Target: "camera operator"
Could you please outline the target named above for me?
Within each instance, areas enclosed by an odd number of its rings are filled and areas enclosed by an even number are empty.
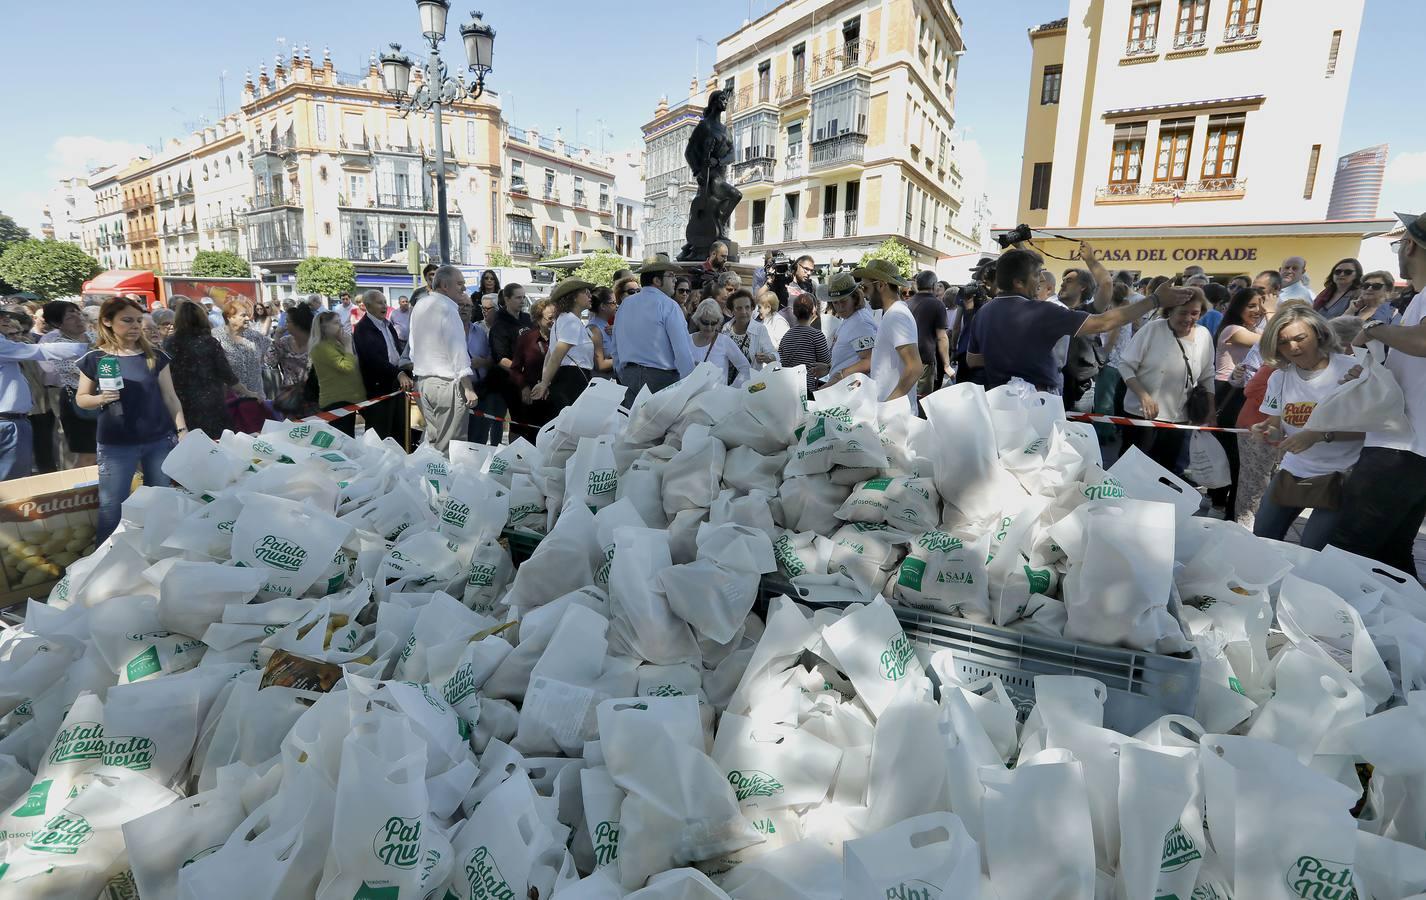
[[[951,344],[955,349],[956,383],[984,383],[984,372],[982,367],[971,365],[967,357],[973,322],[978,312],[998,292],[995,285],[996,269],[996,257],[984,256],[972,270],[973,281],[956,289],[954,302],[959,309],[952,327]]]
[[[814,275],[815,263],[812,257],[804,254],[796,259],[788,271],[778,271],[781,266],[775,266],[776,279],[769,282],[774,292],[778,293],[781,310],[780,314],[792,325],[797,324],[791,305],[796,298],[804,294],[810,295],[814,302],[814,317],[811,324],[818,327],[821,305],[818,301],[817,283]]]

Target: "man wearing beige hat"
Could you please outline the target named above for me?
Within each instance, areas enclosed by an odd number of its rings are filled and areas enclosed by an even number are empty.
[[[1426,214],[1398,214],[1406,233],[1392,245],[1398,256],[1400,274],[1418,292],[1395,326],[1369,320],[1355,343],[1361,347],[1375,340],[1374,352],[1387,351],[1385,365],[1393,373],[1405,397],[1405,413],[1411,427],[1400,432],[1368,432],[1363,449],[1342,490],[1342,508],[1329,544],[1417,576],[1412,547],[1426,517],[1426,323]]]
[[[664,389],[690,373],[694,367],[691,338],[683,311],[673,299],[675,279],[684,271],[664,253],[644,259],[639,271],[641,290],[623,300],[614,324],[615,350],[614,367],[620,382],[626,387],[625,407],[631,406],[640,389],[647,386],[652,393]]]
[[[870,375],[877,385],[879,402],[885,402],[907,397],[910,412],[914,414],[918,410],[915,386],[922,371],[915,318],[901,297],[901,290],[911,285],[902,275],[894,263],[883,259],[876,259],[850,273],[854,278],[859,279],[873,306],[879,306],[882,313],[870,361]]]

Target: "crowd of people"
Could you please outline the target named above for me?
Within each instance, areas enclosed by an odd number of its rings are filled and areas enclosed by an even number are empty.
[[[329,411],[335,427],[354,435],[358,416],[378,435],[409,443],[413,428],[442,453],[454,439],[489,444],[535,435],[598,378],[622,384],[628,406],[642,389],[659,392],[706,362],[725,373],[728,385],[743,386],[765,365],[806,366],[808,395],[861,372],[874,378],[882,402],[905,400],[908,415],[920,414],[919,401],[950,382],[996,387],[1017,379],[1062,398],[1067,410],[1192,426],[1214,426],[1230,472],[1225,484],[1205,485],[1207,514],[1235,519],[1262,536],[1283,539],[1303,513],[1311,514],[1298,540],[1318,549],[1329,542],[1413,573],[1412,547],[1426,508],[1426,218],[1404,215],[1398,272],[1366,271],[1357,259],[1340,260],[1314,294],[1303,258],[1217,283],[1196,265],[1171,278],[1109,272],[1088,243],[1057,278],[1034,247],[1020,244],[974,266],[972,283],[954,288],[928,270],[906,279],[894,264],[875,258],[858,267],[830,266],[821,285],[813,257],[766,256],[746,287],[720,242],[701,265],[686,267],[659,255],[614,276],[611,288],[568,277],[535,302],[487,269],[472,290],[458,267],[427,265],[419,288],[390,306],[381,291],[268,304],[232,297],[216,304],[179,298],[149,313],[136,298],[116,297],[87,309],[65,301],[0,311],[0,476],[99,463],[101,539],[113,528],[136,470],[147,484],[163,484],[162,459],[188,427],[218,439],[224,430],[257,432],[267,419]],[[1359,373],[1349,347],[1372,341],[1402,386],[1414,434],[1320,433],[1304,428],[1313,408]],[[1189,429],[1100,423],[1095,426],[1108,458],[1135,446],[1170,471],[1191,475]],[[415,393],[420,414],[413,423],[405,393]]]

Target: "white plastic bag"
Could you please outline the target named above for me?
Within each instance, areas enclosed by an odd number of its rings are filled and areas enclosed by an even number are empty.
[[[1200,487],[1211,490],[1228,486],[1231,482],[1231,472],[1226,452],[1217,438],[1212,433],[1201,431],[1193,431],[1190,438],[1190,459],[1188,468],[1184,474],[1187,479]]]
[[[843,894],[849,898],[962,898],[976,900],[981,890],[980,850],[957,816],[943,812],[910,818],[863,838],[845,842]]]
[[[1380,352],[1369,342],[1367,346],[1354,351],[1362,372],[1358,378],[1347,383],[1317,403],[1304,427],[1318,432],[1411,432],[1412,425],[1406,414],[1404,394],[1398,382],[1379,357]]]
[[[934,478],[938,491],[946,504],[958,513],[953,523],[950,509],[945,514],[949,525],[958,522],[986,522],[1025,492],[1000,464],[990,410],[984,390],[978,385],[958,384],[935,392],[920,402],[934,434]]]
[[[351,531],[351,526],[311,507],[278,497],[248,493],[243,494],[244,507],[233,526],[233,559],[238,564],[263,570],[267,577],[261,593],[263,597],[303,595],[331,561]]]
[[[841,669],[851,681],[861,699],[874,716],[879,716],[890,704],[900,685],[924,677],[924,669],[894,612],[880,597],[875,602],[852,609],[823,631],[824,640],[835,655]]]
[[[574,453],[565,464],[565,503],[579,502],[589,507],[592,512],[597,512],[615,501],[618,485],[619,473],[615,465],[612,440],[607,434],[594,437],[581,437]]]
[[[708,508],[719,494],[721,478],[727,452],[722,442],[710,435],[707,426],[690,426],[684,435],[681,449],[668,463],[663,472],[663,504],[665,512],[671,517],[683,509]]]
[[[1095,896],[1095,854],[1082,765],[1064,750],[1048,750],[1022,761],[1014,770],[984,767],[980,772],[984,787],[984,854],[990,882],[1001,898],[1055,897],[1064,900],[1092,900]]]
[[[893,588],[894,599],[905,604],[951,614],[959,614],[963,608],[981,610],[988,609],[988,582],[986,568],[990,534],[985,532],[976,540],[965,540],[942,531],[927,531],[914,541],[906,558],[902,561]]]

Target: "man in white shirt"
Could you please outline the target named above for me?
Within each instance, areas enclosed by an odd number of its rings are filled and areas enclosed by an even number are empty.
[[[1403,433],[1375,432],[1367,434],[1362,453],[1343,487],[1341,512],[1329,544],[1416,576],[1413,547],[1426,515],[1426,323],[1426,215],[1398,214],[1407,232],[1396,244],[1401,275],[1418,291],[1397,325],[1387,325],[1377,321],[1368,322],[1356,343],[1360,346],[1376,340],[1374,351],[1389,348],[1385,363],[1398,382],[1405,397],[1410,430]]]
[[[901,276],[895,264],[886,260],[876,259],[864,266],[853,270],[852,277],[862,280],[862,286],[873,306],[881,308],[882,314],[873,348],[870,373],[878,388],[878,400],[882,402],[907,397],[910,411],[913,415],[918,410],[915,386],[922,369],[918,345],[918,334],[915,319],[901,297],[901,289],[911,285]]]
[[[352,326],[353,303],[350,294],[343,292],[339,297],[338,303],[334,308],[342,324],[344,330],[350,331]]]
[[[468,409],[477,404],[466,334],[457,303],[466,300],[464,276],[456,266],[443,265],[434,274],[431,293],[424,296],[421,303],[412,313],[409,352],[420,396],[419,403],[425,423],[425,441],[445,453],[452,439],[463,438]]]
[[[1301,300],[1311,303],[1315,300],[1314,294],[1305,282],[1307,264],[1304,258],[1297,255],[1284,260],[1279,270],[1281,281],[1281,288],[1279,294],[1279,300]]]

